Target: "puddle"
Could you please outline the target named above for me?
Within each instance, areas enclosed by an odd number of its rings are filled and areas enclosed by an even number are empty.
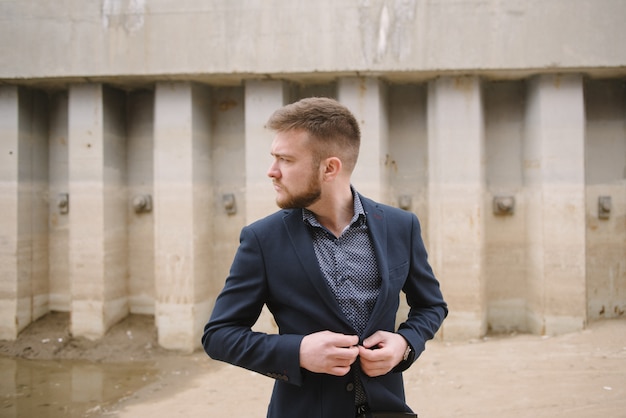
[[[0,418],[31,417],[67,418],[95,416],[103,412],[105,406],[131,395],[143,387],[158,379],[158,370],[154,363],[126,363],[122,364],[96,363],[67,360],[28,360],[17,358],[0,357]]]

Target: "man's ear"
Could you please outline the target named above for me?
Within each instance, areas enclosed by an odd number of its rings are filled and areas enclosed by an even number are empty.
[[[342,169],[342,163],[340,159],[336,157],[330,157],[325,159],[323,163],[323,178],[325,181],[332,180],[338,176]]]

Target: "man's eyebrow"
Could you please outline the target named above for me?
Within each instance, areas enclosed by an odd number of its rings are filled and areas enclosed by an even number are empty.
[[[277,158],[281,157],[288,158],[293,158],[293,156],[288,154],[277,152],[278,153],[270,152],[270,155]]]

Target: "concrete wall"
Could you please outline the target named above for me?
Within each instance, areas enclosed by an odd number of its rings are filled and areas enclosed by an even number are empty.
[[[553,334],[582,329],[589,320],[622,317],[626,306],[626,61],[625,2],[617,0],[504,1],[410,1],[402,0],[295,2],[166,1],[154,2],[120,0],[56,2],[55,6],[29,1],[1,2],[0,53],[0,207],[0,338],[14,338],[25,326],[51,310],[71,312],[73,334],[97,339],[128,313],[154,315],[161,346],[188,351],[198,347],[200,332],[228,272],[241,227],[277,209],[267,172],[272,135],[262,126],[277,107],[307,96],[334,96],[353,110],[362,125],[363,145],[353,184],[365,195],[418,214],[433,266],[452,310],[439,336],[448,339],[476,338],[490,331]],[[271,315],[265,311],[255,329],[275,331]]]
[[[127,232],[128,242],[128,300],[130,312],[140,314],[154,314],[155,280],[155,262],[154,247],[155,233],[154,220],[152,213],[154,190],[154,160],[153,156],[154,140],[154,92],[147,90],[140,90],[127,95],[127,125],[127,157],[126,161],[127,181],[127,197],[130,203],[126,205],[128,228]]]
[[[526,83],[522,81],[499,81],[486,83],[484,89],[486,145],[485,150],[486,172],[486,190],[484,203],[486,207],[485,248],[486,253],[485,270],[487,278],[486,295],[488,302],[488,327],[495,331],[502,332],[512,330],[527,329],[527,319],[526,312],[528,295],[526,281],[527,270],[526,249],[525,188],[523,150],[525,125],[524,120],[526,96]],[[515,200],[514,213],[498,215],[493,214],[493,199],[511,197]]]
[[[43,2],[33,0],[22,0],[18,2],[2,1],[0,33],[0,54],[3,58],[0,78],[35,79],[54,77],[108,77],[127,76],[139,79],[147,75],[169,78],[173,75],[211,75],[236,82],[245,75],[305,74],[309,77],[327,77],[329,73],[394,71],[398,77],[440,73],[446,71],[525,72],[529,70],[609,69],[622,66],[626,61],[624,16],[626,5],[622,0],[553,0],[549,1],[501,0],[344,0],[240,1],[206,0],[149,1],[145,0],[99,0]]]
[[[69,161],[68,138],[68,91],[56,92],[50,96],[48,144],[49,150],[48,163],[49,167],[48,188],[48,217],[49,231],[48,248],[50,297],[49,295],[50,310],[57,311],[69,311],[72,303],[69,270],[69,220],[67,214],[69,207]]]
[[[586,221],[587,225],[586,244],[587,261],[586,266],[588,319],[623,317],[626,303],[626,207],[626,163],[624,159],[626,152],[626,142],[624,138],[626,130],[626,92],[623,81],[610,81],[595,81],[587,84],[585,91],[586,99],[586,125],[587,139],[585,144],[586,170]],[[601,197],[610,197],[610,212],[600,216],[599,201]]]

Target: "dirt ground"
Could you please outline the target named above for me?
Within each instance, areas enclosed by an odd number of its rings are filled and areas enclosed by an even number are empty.
[[[526,335],[493,336],[473,341],[452,343],[437,341],[429,342],[425,353],[405,375],[407,401],[422,418],[472,417],[541,418],[565,417],[570,418],[604,417],[609,418],[626,417],[626,318],[592,323],[584,331],[553,337]],[[172,418],[176,417],[264,417],[273,381],[261,375],[210,360],[204,353],[182,354],[160,349],[156,343],[156,331],[151,317],[132,315],[114,327],[103,339],[94,342],[70,336],[68,314],[52,313],[28,327],[15,342],[0,341],[0,356],[36,359],[76,359],[98,363],[153,362],[159,370],[158,378],[116,400],[91,411],[84,416]]]

